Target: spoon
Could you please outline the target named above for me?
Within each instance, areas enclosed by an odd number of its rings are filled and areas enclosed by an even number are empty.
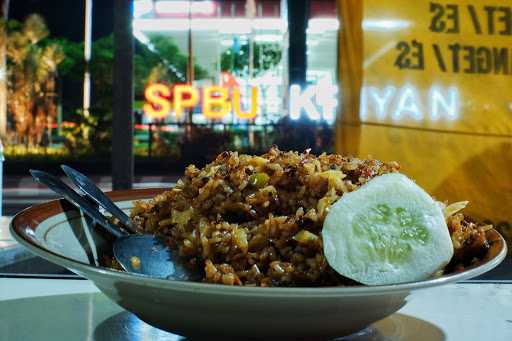
[[[132,233],[138,233],[137,229],[128,215],[123,212],[108,196],[103,193],[103,191],[96,186],[93,181],[83,174],[76,170],[63,164],[61,167],[64,172],[78,188],[101,207],[108,212],[114,217],[118,219],[127,230]]]
[[[187,281],[195,281],[200,278],[197,273],[186,267],[179,259],[174,251],[170,249],[162,238],[149,234],[134,234],[135,228],[133,222],[129,221],[130,228],[123,224],[123,228],[113,223],[99,211],[96,207],[57,177],[45,172],[36,170],[29,170],[35,181],[45,185],[80,209],[96,223],[101,226],[116,239],[113,244],[113,255],[125,271],[160,278]],[[88,188],[88,192],[84,191],[86,195],[110,213],[114,213],[119,222],[130,218],[125,214],[116,216],[121,210],[109,198],[86,177],[81,173],[80,181]],[[66,167],[69,174],[74,174],[78,172]],[[74,183],[79,181],[70,176]],[[92,184],[97,190],[91,190]],[[108,198],[109,204],[104,198]],[[112,206],[116,208],[111,211]],[[90,194],[99,194],[99,196]],[[78,187],[83,190],[82,186]]]

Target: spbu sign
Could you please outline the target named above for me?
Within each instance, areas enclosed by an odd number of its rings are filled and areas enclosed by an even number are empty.
[[[157,83],[148,86],[145,91],[146,104],[144,106],[144,110],[145,114],[152,118],[158,119],[162,119],[168,116],[173,112],[178,120],[186,109],[195,108],[197,105],[201,104],[202,112],[206,118],[213,119],[221,119],[233,112],[235,116],[242,119],[253,119],[257,116],[258,102],[258,88],[254,87],[250,87],[250,103],[247,109],[242,108],[242,98],[240,88],[236,87],[230,88],[219,86],[209,86],[205,87],[200,90],[195,87],[188,85],[178,85],[171,87],[167,85]]]
[[[177,85],[172,87],[158,83],[147,86],[145,93],[144,113],[152,118],[161,119],[173,114],[179,119],[185,110],[200,105],[202,112],[207,119],[223,119],[226,115],[231,114],[240,119],[255,119],[258,114],[259,109],[263,109],[268,103],[280,102],[282,98],[271,98],[268,93],[260,99],[260,87],[250,87],[247,95],[242,93],[239,86],[234,84],[208,86],[201,89],[188,85]],[[305,116],[313,120],[324,120],[330,123],[334,121],[338,102],[336,97],[337,87],[330,81],[326,80],[314,85],[310,85],[303,89],[298,85],[292,85],[289,90],[290,96],[288,111],[292,119],[298,119]]]
[[[157,83],[147,87],[145,93],[146,102],[144,109],[145,114],[152,118],[161,119],[173,114],[179,119],[185,110],[200,105],[202,112],[207,119],[222,119],[227,115],[232,115],[240,119],[255,119],[259,111],[266,105],[265,101],[276,101],[280,99],[270,99],[268,95],[264,98],[260,98],[260,90],[256,87],[250,87],[249,94],[242,94],[239,86],[208,86],[201,89],[188,85],[177,85],[173,87]],[[361,93],[361,107],[360,118],[364,121],[392,122],[403,121],[421,122],[454,121],[460,118],[461,104],[460,93],[456,86],[443,87],[433,86],[427,91],[420,91],[414,86],[409,84],[402,87],[398,87],[390,85],[384,87],[364,86]],[[322,80],[317,84],[309,85],[303,89],[298,85],[291,85],[289,92],[289,102],[288,113],[291,119],[295,120],[306,117],[314,121],[324,121],[331,124],[335,121],[338,102],[338,89],[333,83],[327,80]]]

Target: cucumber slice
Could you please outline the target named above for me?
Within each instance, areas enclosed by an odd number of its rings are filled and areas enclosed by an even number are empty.
[[[329,265],[341,275],[367,285],[383,285],[423,280],[428,278],[447,264],[453,256],[453,247],[443,212],[437,203],[421,188],[403,174],[393,173],[376,177],[355,191],[344,195],[332,205],[325,219],[322,232],[324,253]]]

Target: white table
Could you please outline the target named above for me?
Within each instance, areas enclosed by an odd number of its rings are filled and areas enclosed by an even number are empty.
[[[150,326],[112,302],[97,289],[92,282],[86,280],[64,279],[0,278],[0,341],[65,340],[183,340],[179,336],[164,332]],[[409,297],[409,303],[397,313],[373,325],[358,335],[351,336],[342,340],[391,341],[413,340],[422,341],[469,341],[473,340],[506,341],[512,340],[512,280],[503,282],[465,283],[418,291]],[[7,231],[7,219],[0,217],[0,247],[9,249],[16,246]]]
[[[146,324],[132,314],[125,311],[99,292],[91,282],[86,280],[28,279],[1,278],[0,283],[0,340],[179,340],[183,340],[179,336],[161,331]],[[367,330],[343,340],[400,341],[404,340],[433,341],[469,341],[473,340],[512,341],[512,283],[466,283],[419,291],[412,295],[408,304],[397,313],[375,324]]]

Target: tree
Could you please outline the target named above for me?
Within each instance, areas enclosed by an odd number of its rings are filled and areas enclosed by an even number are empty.
[[[0,0],[0,137],[4,137],[6,133],[7,119],[7,88],[6,65],[6,54],[7,36],[6,32],[8,16],[9,4],[9,0]]]
[[[44,20],[38,15],[30,15],[21,26],[14,22],[10,24],[7,40],[8,74],[8,107],[12,113],[18,142],[30,145],[38,145],[42,143],[43,135],[46,127],[51,124],[57,113],[56,100],[56,86],[57,68],[64,58],[64,53],[58,44],[47,44],[43,41],[49,34]]]
[[[150,40],[148,45],[142,45],[137,49],[134,62],[135,64],[135,76],[136,80],[135,89],[135,93],[141,97],[147,84],[158,82],[169,83],[167,84],[185,83],[187,70],[188,58],[180,51],[178,46],[171,37],[156,34],[149,37]],[[195,79],[203,79],[209,76],[206,70],[197,64],[194,64],[194,71]]]
[[[163,82],[171,84],[185,82],[187,57],[181,53],[177,45],[172,38],[160,35],[155,35],[150,37],[150,44],[146,45],[137,42],[134,57],[134,66],[135,94],[136,98],[142,98],[147,84],[154,82]],[[113,36],[109,35],[95,41],[92,45],[92,58],[90,64],[93,96],[91,114],[94,114],[94,108],[98,109],[102,112],[112,107],[112,66],[114,62],[113,50],[114,46]],[[66,58],[59,66],[59,75],[66,80],[78,82],[82,81],[84,67],[83,58],[83,43],[76,43],[63,39],[51,40],[63,47]],[[195,69],[196,78],[200,79],[208,77],[206,70],[196,64]]]
[[[253,76],[257,76],[271,69],[272,69],[280,63],[282,56],[282,52],[278,44],[264,43],[255,43],[253,53],[253,63],[254,71]],[[233,47],[223,52],[221,56],[221,70],[241,75],[244,71],[248,71],[249,67],[249,60],[250,56],[249,49],[249,44],[239,45],[236,42]]]
[[[113,49],[114,45],[113,36],[109,35],[95,41],[92,45],[92,55],[90,66],[92,85],[92,104],[89,118],[84,117],[79,110],[81,104],[77,99],[70,100],[70,93],[63,97],[63,107],[68,109],[67,120],[75,121],[76,125],[74,129],[65,129],[66,145],[74,154],[78,151],[92,152],[92,145],[95,152],[106,153],[105,148],[110,146],[110,142],[112,115],[112,68],[114,61]],[[142,99],[144,95],[144,90],[148,83],[162,82],[172,84],[186,82],[184,76],[186,72],[187,57],[181,53],[175,42],[169,37],[158,35],[153,35],[149,44],[136,43],[134,59],[134,83],[136,99]],[[62,47],[66,58],[58,67],[58,72],[63,84],[81,84],[84,70],[83,51],[83,43],[76,43],[63,39],[49,41]],[[197,78],[204,78],[208,76],[206,71],[202,67],[194,65]],[[82,129],[87,129],[91,132],[88,141],[79,138],[82,134]],[[74,105],[73,110],[69,109]]]

